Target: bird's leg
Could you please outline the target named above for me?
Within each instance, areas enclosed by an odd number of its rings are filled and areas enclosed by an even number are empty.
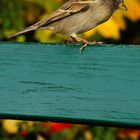
[[[73,39],[77,41],[77,40],[85,44],[81,47],[80,48],[80,52],[81,54],[83,50],[90,45],[101,44],[103,44],[103,42],[91,41],[89,41],[76,35],[71,36]]]
[[[87,40],[83,38],[77,36],[77,39],[81,41],[80,42],[84,43],[84,45],[80,47],[80,50],[79,50],[81,54],[84,50],[84,49],[90,45],[90,42]]]
[[[81,47],[80,48],[79,52],[80,50],[80,54],[87,46],[88,48],[89,42],[85,39],[80,37],[74,34],[74,35],[71,36],[71,38],[78,42],[79,41],[85,44]]]

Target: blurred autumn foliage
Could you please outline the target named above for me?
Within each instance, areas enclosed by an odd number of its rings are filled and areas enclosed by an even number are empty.
[[[16,0],[0,0],[0,40],[4,40],[10,35],[40,20],[46,17],[63,4],[67,0],[24,0],[20,1]],[[139,29],[140,21],[140,0],[125,0],[125,4],[127,5],[128,9],[128,11],[118,10],[112,17],[109,21],[99,26],[94,29],[83,34],[86,38],[93,40],[94,39],[99,40],[103,40],[108,43],[112,43],[139,44],[140,42],[140,27]],[[47,31],[37,30],[39,31],[32,32],[22,35],[19,36],[11,40],[20,41],[27,41],[48,42],[62,42],[66,39],[68,39],[67,37],[57,34],[56,34],[51,31]]]
[[[60,123],[48,122],[37,122],[27,121],[7,120],[2,120],[4,121],[0,121],[0,140],[139,140],[140,138],[140,130],[129,129],[105,127],[85,125],[73,124]]]

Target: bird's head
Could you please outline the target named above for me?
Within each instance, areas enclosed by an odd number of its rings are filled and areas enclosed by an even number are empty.
[[[115,3],[114,8],[117,9],[127,10],[127,8],[125,4],[124,5],[124,0],[115,0]]]

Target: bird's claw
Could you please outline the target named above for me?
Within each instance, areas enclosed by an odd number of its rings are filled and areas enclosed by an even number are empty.
[[[79,50],[81,54],[84,50],[84,49],[90,45],[101,45],[106,43],[102,42],[93,41],[91,42],[85,43],[81,48],[80,46],[80,50]]]
[[[85,43],[82,47],[81,46],[79,51],[80,51],[81,54],[84,50],[89,44]]]

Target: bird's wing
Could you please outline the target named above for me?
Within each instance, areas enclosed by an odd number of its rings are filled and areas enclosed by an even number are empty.
[[[16,36],[20,34],[21,34],[31,31],[38,29],[41,27],[46,26],[52,23],[54,23],[54,22],[62,19],[77,13],[87,11],[90,7],[93,2],[94,4],[94,0],[71,0],[66,3],[56,11],[49,16],[49,17],[38,22],[26,28],[22,31],[15,33],[15,34],[8,37],[9,38]]]
[[[36,26],[38,28],[43,26],[47,26],[49,24],[54,23],[54,22],[62,19],[72,15],[80,12],[84,12],[86,11],[90,8],[90,4],[93,3],[93,0],[92,1],[82,0],[78,1],[80,0],[72,0],[70,1],[65,4],[52,14],[46,19],[43,20],[38,22],[31,26]]]

